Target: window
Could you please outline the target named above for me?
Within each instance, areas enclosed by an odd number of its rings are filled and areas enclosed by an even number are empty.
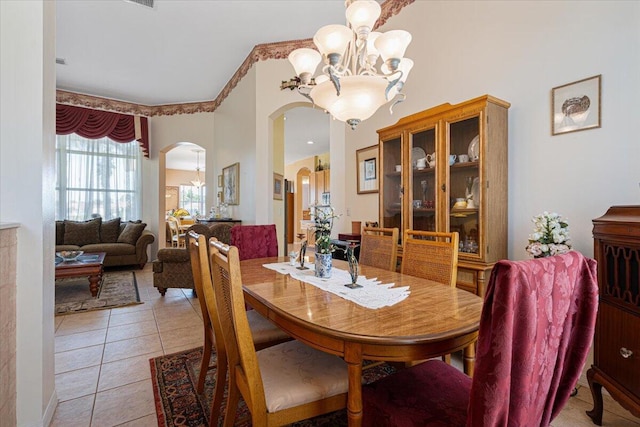
[[[200,187],[184,185],[180,185],[179,192],[179,206],[186,210],[194,217],[199,215],[207,214],[204,210],[205,192],[205,187]]]
[[[106,138],[96,139],[87,139],[75,134],[69,135],[58,135],[56,141],[56,219],[85,220],[97,214],[105,219],[120,217],[123,221],[141,219],[141,152],[137,141],[122,144]]]

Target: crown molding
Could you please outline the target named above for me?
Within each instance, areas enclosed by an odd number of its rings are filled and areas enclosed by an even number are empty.
[[[308,39],[269,43],[256,45],[215,99],[210,101],[187,103],[169,104],[154,106],[145,105],[61,90],[56,90],[56,103],[80,106],[88,108],[149,117],[156,116],[168,116],[180,114],[192,114],[206,112],[214,112],[248,72],[255,62],[271,59],[286,59],[290,52],[298,48],[313,48],[313,40]],[[396,15],[406,6],[414,2],[416,0],[387,0],[381,6],[381,15],[376,24],[376,28],[385,24],[389,18]]]

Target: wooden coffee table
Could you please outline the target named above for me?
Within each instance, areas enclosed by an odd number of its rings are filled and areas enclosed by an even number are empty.
[[[81,255],[76,261],[63,261],[55,264],[55,279],[79,277],[87,276],[89,281],[89,288],[92,296],[96,297],[102,280],[103,272],[103,264],[106,253],[101,252],[89,253]]]

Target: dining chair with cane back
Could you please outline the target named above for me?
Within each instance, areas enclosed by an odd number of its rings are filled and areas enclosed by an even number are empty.
[[[186,234],[180,230],[179,224],[179,220],[175,217],[169,216],[167,219],[167,223],[169,227],[171,236],[171,243],[173,247],[184,247],[186,246],[185,242]]]
[[[238,248],[210,241],[210,256],[216,301],[227,353],[229,380],[229,386],[224,425],[230,427],[234,425],[237,407],[241,394],[251,412],[252,426],[279,426],[345,408],[347,403],[348,375],[347,365],[341,358],[312,348],[297,340],[290,341],[258,351],[253,347],[245,306]]]
[[[566,404],[581,374],[593,340],[598,304],[596,262],[574,251],[565,254],[523,261],[498,261],[493,268],[485,298],[480,323],[477,356],[473,378],[438,360],[432,360],[391,375],[363,388],[363,425],[375,427],[390,426],[484,426],[548,426]]]
[[[211,425],[216,425],[220,414],[220,408],[226,382],[227,363],[223,337],[215,303],[209,257],[206,238],[202,235],[190,230],[188,237],[190,256],[196,294],[198,298],[202,314],[204,329],[204,338],[203,355],[196,390],[199,394],[203,392],[206,376],[209,369],[216,367],[216,383],[210,416]],[[254,344],[256,348],[260,349],[286,341],[292,338],[268,320],[253,310],[248,316],[253,334]],[[216,358],[216,363],[210,366],[211,352],[215,346]],[[213,236],[211,239],[218,241]]]
[[[404,231],[401,273],[432,280],[452,287],[456,287],[459,243],[459,236],[457,232],[446,233],[412,230],[408,229]]]
[[[398,228],[384,228],[364,227],[360,243],[359,264],[376,267],[392,271],[396,271],[397,265],[397,251],[399,231]]]
[[[206,241],[203,235],[199,234],[194,231],[189,231],[188,236],[188,245],[190,256],[190,262],[192,270],[195,291],[198,299],[201,310],[204,329],[204,337],[203,354],[201,364],[200,371],[196,388],[197,393],[202,393],[204,390],[204,385],[207,373],[209,369],[216,367],[216,364],[210,365],[211,352],[214,342],[221,341],[222,337],[220,330],[216,332],[206,304],[206,300],[203,289],[203,277],[210,273],[207,268],[203,268],[203,264],[209,264],[208,255],[206,252]],[[204,247],[205,251],[203,260],[200,251],[200,247]],[[216,341],[216,335],[220,338]],[[217,350],[216,354],[221,354]],[[219,356],[217,360],[222,359]]]

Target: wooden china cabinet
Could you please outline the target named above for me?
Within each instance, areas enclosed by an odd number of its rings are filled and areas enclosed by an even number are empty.
[[[593,220],[594,256],[598,263],[599,306],[594,341],[594,363],[587,372],[587,377],[594,400],[594,408],[587,413],[597,425],[602,425],[603,402],[602,397],[603,385],[613,398],[634,415],[640,418],[640,206],[613,206],[601,217]]]
[[[460,236],[460,244],[457,286],[482,296],[492,268],[496,261],[507,258],[507,148],[508,144],[507,117],[510,103],[486,95],[456,105],[444,104],[400,119],[396,124],[379,130],[380,182],[379,202],[380,224],[384,227],[398,227],[402,233],[405,229],[432,231],[458,231]],[[399,259],[403,255],[400,242]]]

